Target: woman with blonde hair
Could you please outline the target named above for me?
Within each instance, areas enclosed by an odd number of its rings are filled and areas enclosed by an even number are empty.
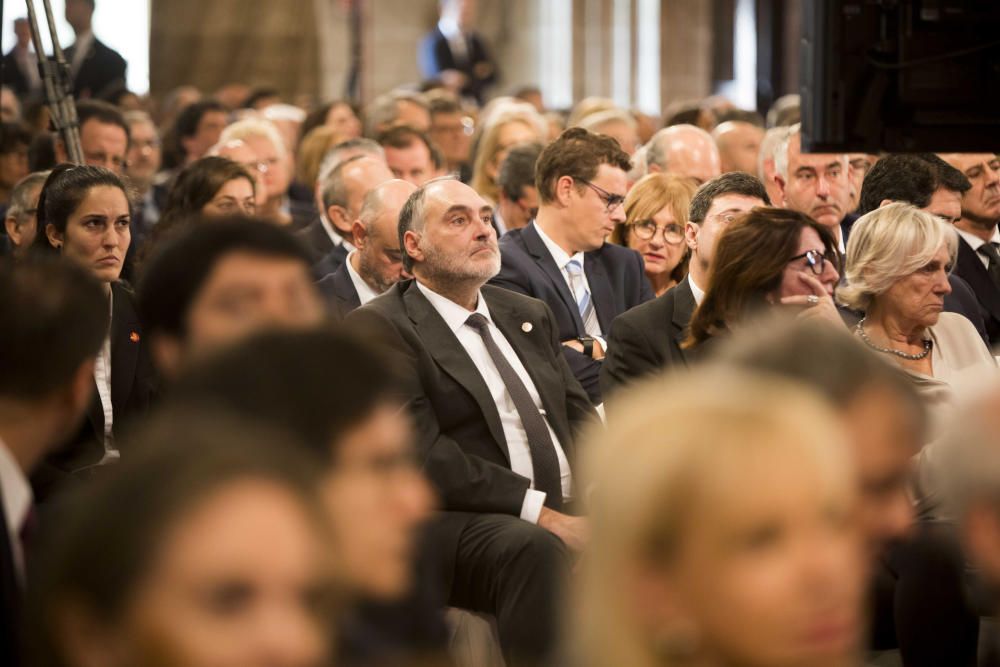
[[[964,376],[977,368],[993,372],[997,363],[970,321],[961,315],[942,311],[944,296],[952,291],[947,277],[956,259],[958,240],[954,227],[906,203],[893,203],[870,212],[856,222],[847,246],[845,274],[846,284],[837,290],[838,301],[865,314],[853,331],[869,347],[901,367],[914,383],[930,411],[933,441],[935,428],[953,409],[956,391]]]
[[[499,188],[497,181],[500,168],[510,148],[519,143],[541,141],[545,140],[545,122],[536,112],[511,111],[499,114],[492,119],[476,142],[474,153],[473,171],[470,186],[489,202],[494,205],[499,202]]]
[[[862,541],[854,519],[856,485],[840,425],[828,406],[801,385],[717,368],[698,376],[676,376],[637,386],[619,398],[619,416],[606,432],[592,434],[583,488],[590,488],[591,542],[582,564],[573,651],[581,665],[592,667],[672,665],[786,667],[846,667],[860,664],[866,567]]]
[[[696,189],[691,180],[670,174],[657,173],[646,176],[637,182],[629,192],[624,203],[626,215],[625,223],[617,223],[610,237],[611,242],[634,249],[642,255],[645,266],[645,273],[658,297],[679,283],[687,274],[690,251],[685,242],[685,226],[688,220],[688,210]]]

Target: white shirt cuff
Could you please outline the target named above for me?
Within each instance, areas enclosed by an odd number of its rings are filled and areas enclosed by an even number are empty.
[[[593,336],[594,340],[596,340],[601,347],[602,351],[606,353],[607,349],[607,342],[604,337],[600,336]]]
[[[520,513],[520,518],[533,524],[537,524],[538,519],[546,497],[546,493],[532,489],[527,489]]]

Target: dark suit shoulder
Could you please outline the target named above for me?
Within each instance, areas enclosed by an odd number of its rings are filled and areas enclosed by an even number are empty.
[[[674,315],[676,305],[677,289],[673,288],[660,296],[640,304],[618,315],[613,321],[612,328],[619,327],[620,323],[633,326],[641,330],[650,328],[659,329],[665,329],[672,320]]]

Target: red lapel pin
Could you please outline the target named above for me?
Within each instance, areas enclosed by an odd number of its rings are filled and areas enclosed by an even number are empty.
[[[132,331],[129,336],[129,340],[134,343],[138,343],[140,340],[140,336],[137,332],[133,331]]]

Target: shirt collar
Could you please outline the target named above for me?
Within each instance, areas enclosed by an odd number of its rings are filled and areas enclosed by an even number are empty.
[[[328,235],[335,246],[341,246],[350,252],[356,250],[356,247],[338,232],[332,224],[324,215],[320,215],[320,223]]]
[[[348,273],[357,293],[362,306],[378,296],[378,295],[367,283],[354,268],[352,258],[357,254],[358,250],[353,250],[348,255],[345,261]]]
[[[23,471],[4,442],[0,439],[0,487],[2,491],[3,508],[9,531],[15,533],[19,532],[30,510],[33,500],[32,490]]]
[[[457,332],[466,322],[472,312],[481,314],[492,324],[492,319],[481,291],[477,296],[477,305],[475,311],[470,311],[447,298],[435,292],[416,279],[417,287],[443,319],[453,333]]]
[[[550,238],[546,234],[537,222],[533,222],[534,226],[540,237],[556,264],[558,268],[562,271],[571,260],[576,260],[582,268],[584,265],[584,252],[578,252],[571,256]]]
[[[457,23],[453,19],[442,17],[438,23],[438,28],[444,37],[450,40],[462,35],[462,33]]]
[[[982,238],[956,227],[955,229],[958,233],[971,247],[974,251],[978,251],[978,249],[986,243]],[[1000,228],[995,228],[993,234],[990,239],[990,242],[995,243],[1000,243]]]
[[[696,284],[690,274],[687,277],[691,291],[695,301],[696,305],[700,306],[701,303],[704,298],[705,294],[704,290]]]

